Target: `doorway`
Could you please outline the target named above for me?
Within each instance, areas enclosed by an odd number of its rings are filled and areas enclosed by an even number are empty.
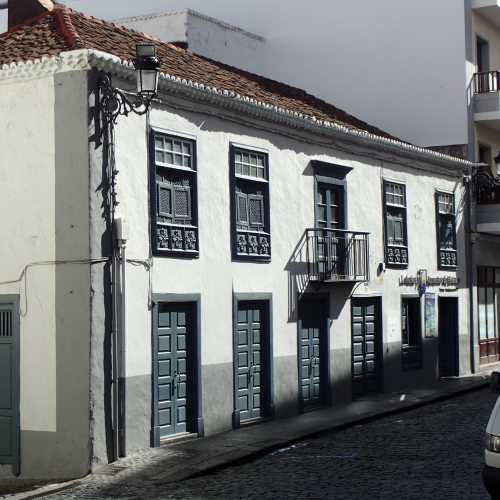
[[[328,400],[329,361],[328,350],[328,303],[326,298],[320,297],[306,297],[301,300],[299,307],[298,333],[299,339],[299,398],[301,411],[308,411],[324,405]]]
[[[201,433],[200,425],[201,417],[199,413],[201,405],[199,399],[199,344],[198,311],[197,302],[160,302],[155,303],[153,313],[153,446],[159,446],[161,440],[186,433]]]
[[[352,386],[353,398],[383,391],[383,371],[381,309],[381,300],[378,296],[368,298],[351,298],[352,316]]]
[[[439,373],[440,377],[450,377],[459,375],[458,348],[458,298],[449,298],[439,297],[438,305],[439,363]]]
[[[234,341],[234,400],[235,408],[233,416],[233,426],[238,427],[243,424],[255,423],[271,415],[271,389],[272,385],[271,376],[271,358],[270,304],[268,300],[240,300],[236,297],[235,310]]]

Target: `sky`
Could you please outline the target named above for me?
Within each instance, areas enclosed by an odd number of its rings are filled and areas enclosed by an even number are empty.
[[[140,0],[136,1],[128,0],[59,0],[70,7],[104,19],[118,19],[124,17],[177,10],[189,7],[222,20],[254,32],[258,30],[253,14],[257,8],[264,8],[271,3],[279,4],[288,6],[301,0],[256,0],[249,1],[245,0],[233,0],[235,8],[227,9],[227,0]],[[5,31],[7,26],[6,11],[2,10],[0,14],[0,31]],[[319,3],[329,0],[315,0]]]

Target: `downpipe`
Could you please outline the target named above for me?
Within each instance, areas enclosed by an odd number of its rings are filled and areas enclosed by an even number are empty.
[[[466,204],[467,208],[466,223],[466,274],[469,296],[469,328],[470,350],[470,365],[471,373],[476,373],[474,345],[475,347],[474,308],[474,295],[473,272],[473,259],[474,243],[472,237],[472,171],[469,170],[465,178],[466,188],[466,195],[467,199]]]
[[[126,457],[126,354],[125,343],[126,321],[126,248],[127,237],[126,232],[126,223],[122,218],[115,219],[114,278],[114,298],[113,303],[115,306],[114,316],[115,320],[113,354],[114,360],[113,380],[114,416],[114,453],[116,458],[122,457]]]

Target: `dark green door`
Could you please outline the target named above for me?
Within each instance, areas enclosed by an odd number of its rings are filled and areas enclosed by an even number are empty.
[[[352,382],[353,396],[360,396],[370,393],[379,392],[381,389],[382,375],[382,339],[380,323],[380,302],[378,298],[372,298],[360,299],[352,299]]]
[[[157,327],[156,378],[156,394],[157,430],[159,438],[190,431],[188,419],[191,385],[193,381],[190,376],[192,372],[189,354],[193,340],[193,327],[192,308],[189,304],[167,303],[159,303],[157,309]]]
[[[237,307],[237,316],[235,336],[235,365],[236,411],[239,423],[244,423],[264,417],[266,412],[267,387],[265,382],[267,378],[266,369],[267,362],[266,349],[267,324],[265,303],[258,301],[240,301]]]
[[[16,315],[17,309],[13,303],[0,303],[0,464],[12,464],[16,473],[18,471],[19,461],[19,338],[19,327]]]
[[[325,301],[319,300],[304,300],[300,302],[299,311],[299,337],[300,395],[301,406],[303,410],[311,409],[324,403],[323,374],[327,362],[326,350],[324,347],[326,343],[326,326],[327,322]]]

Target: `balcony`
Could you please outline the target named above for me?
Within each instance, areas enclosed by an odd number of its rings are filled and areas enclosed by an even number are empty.
[[[369,280],[369,233],[330,229],[314,228],[306,230],[305,239],[305,255],[309,280],[313,282],[333,283],[340,282],[363,282]]]
[[[500,235],[500,178],[484,173],[479,173],[475,175],[474,184],[474,188],[476,200],[476,209],[475,213],[476,219],[476,228],[478,232]]]
[[[473,86],[474,94],[474,120],[496,130],[500,130],[500,71],[493,71],[477,73],[474,76]]]
[[[472,10],[474,11],[486,19],[487,19],[496,26],[500,28],[500,0],[472,0]]]

